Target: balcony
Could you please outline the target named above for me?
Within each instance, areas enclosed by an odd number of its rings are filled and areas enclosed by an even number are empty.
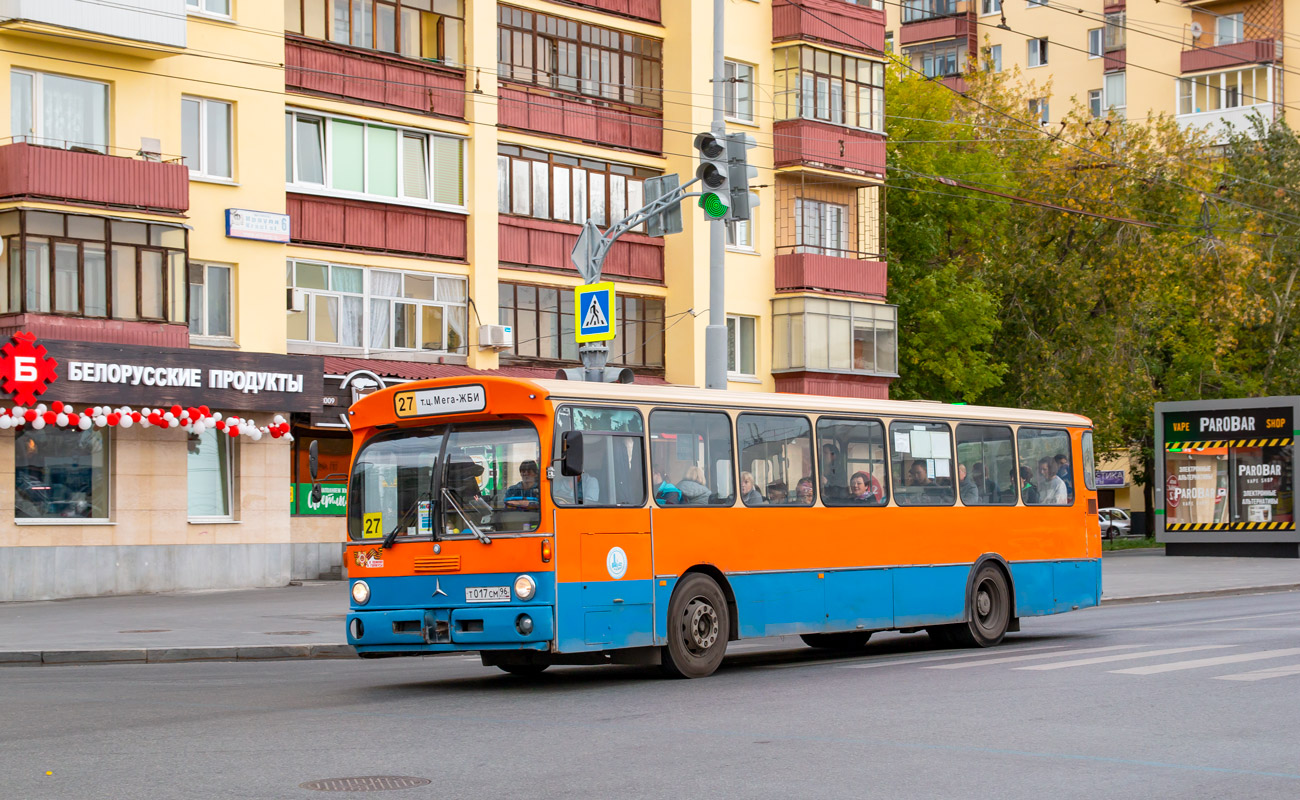
[[[580,95],[548,90],[535,90],[502,82],[498,87],[499,125],[531,133],[562,137],[605,146],[659,154],[663,147],[663,122],[658,113],[650,110],[611,104],[598,105],[594,100]]]
[[[804,166],[831,169],[864,176],[883,176],[885,172],[885,139],[883,135],[855,128],[849,128],[821,122],[800,119],[776,122],[773,127],[775,167]]]
[[[1176,119],[1179,125],[1185,129],[1197,129],[1208,133],[1217,141],[1225,132],[1225,125],[1230,125],[1238,131],[1251,129],[1251,119],[1257,112],[1266,122],[1272,122],[1278,119],[1280,106],[1273,103],[1261,103],[1259,104],[1177,115]]]
[[[1184,50],[1181,54],[1181,71],[1185,73],[1240,66],[1250,64],[1269,64],[1279,60],[1281,49],[1280,42],[1269,39],[1251,40],[1228,44]]]
[[[820,42],[856,51],[879,52],[884,50],[885,16],[883,11],[837,0],[773,0],[773,42],[796,40]]]
[[[163,58],[180,53],[186,46],[186,0],[133,0],[129,3],[107,3],[100,0],[0,0],[0,17],[4,22],[0,29],[7,33],[30,37],[53,37],[60,44],[74,43],[83,47],[149,59]]]
[[[576,275],[570,256],[582,229],[580,225],[513,216],[501,215],[499,219],[499,262],[503,265],[516,265],[520,268],[559,272]],[[621,237],[611,247],[603,267],[603,276],[657,284],[664,283],[664,240],[630,232]]]
[[[631,18],[657,23],[661,21],[661,5],[660,0],[556,0],[565,4],[592,9]]]
[[[969,86],[965,76],[947,76],[942,78],[941,81],[944,85],[956,92],[964,94],[968,91]]]
[[[1110,52],[1103,53],[1103,68],[1104,72],[1111,72],[1122,71],[1126,69],[1126,48]]]
[[[287,211],[290,216],[290,238],[294,243],[458,261],[464,261],[467,256],[467,217],[463,215],[406,206],[294,194],[287,195]]]
[[[289,34],[285,38],[285,78],[287,90],[368,105],[402,110],[427,115],[458,119],[464,119],[466,92],[464,71],[434,63],[393,56],[381,52],[364,50]]]
[[[189,171],[184,165],[47,147],[24,143],[0,145],[0,200],[34,199],[56,202],[75,202],[102,206],[178,214],[188,210]]]
[[[972,27],[969,11],[971,6],[964,0],[906,0],[903,10],[903,22],[898,33],[899,45],[906,45],[920,42],[967,37]]]
[[[885,400],[889,399],[889,387],[893,379],[888,377],[809,371],[800,371],[774,374],[775,392],[842,397],[861,399]]]
[[[800,291],[822,291],[857,295],[885,299],[887,287],[887,267],[884,261],[806,253],[788,253],[775,255],[775,287],[777,292]]]
[[[138,346],[189,348],[189,326],[177,324],[89,318],[48,314],[18,313],[0,315],[0,337],[7,339],[19,331],[31,332],[40,340],[78,341]]]

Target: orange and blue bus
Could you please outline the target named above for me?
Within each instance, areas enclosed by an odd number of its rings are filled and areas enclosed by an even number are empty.
[[[944,646],[994,646],[1022,619],[1097,605],[1101,591],[1101,554],[1091,422],[1082,416],[1030,410],[760,393],[728,393],[691,388],[514,379],[481,376],[407,383],[362,397],[348,412],[354,439],[347,509],[348,641],[363,658],[476,651],[484,664],[517,674],[535,674],[554,664],[657,663],[676,676],[703,677],[717,669],[731,640],[797,634],[811,647],[858,649],[878,630],[925,631]]]

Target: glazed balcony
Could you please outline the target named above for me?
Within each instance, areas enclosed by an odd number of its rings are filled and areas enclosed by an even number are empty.
[[[64,149],[19,142],[0,146],[0,200],[39,200],[51,202],[72,202],[89,205],[179,214],[188,210],[189,170],[182,164],[103,154],[98,152]]]
[[[776,122],[773,127],[775,167],[805,166],[829,169],[865,176],[883,176],[885,171],[885,138],[882,134],[815,121],[799,119]]]
[[[377,51],[360,49],[287,33],[285,40],[285,88],[290,91],[427,115],[458,119],[464,119],[466,93],[464,72],[437,63],[390,55]]]
[[[1280,42],[1269,39],[1259,39],[1208,47],[1202,47],[1181,51],[1181,71],[1187,73],[1255,64],[1267,64],[1276,62],[1280,58],[1281,48]]]
[[[0,19],[5,20],[4,32],[27,37],[51,39],[63,47],[74,41],[77,46],[148,59],[157,59],[177,54],[186,47],[186,0],[133,0],[129,3],[111,3],[98,0],[0,0]]]
[[[588,8],[612,14],[657,23],[661,21],[661,5],[660,0],[556,0],[565,4],[581,7]]]
[[[502,214],[499,218],[499,260],[502,266],[513,265],[517,268],[538,270],[577,275],[570,256],[582,229],[581,225]],[[664,240],[637,233],[628,233],[618,239],[610,249],[603,267],[603,275],[628,280],[659,284],[664,283]]]
[[[503,83],[499,85],[498,117],[500,126],[537,134],[561,137],[605,146],[659,154],[663,147],[663,122],[660,113],[651,109],[604,102],[578,94]]]
[[[465,215],[408,206],[297,194],[288,194],[286,207],[290,218],[290,237],[292,242],[360,251],[409,255],[463,262],[467,255],[467,219]]]
[[[884,50],[885,18],[883,10],[874,10],[867,5],[837,0],[773,0],[773,43],[800,40],[824,43],[860,52],[879,52]]]
[[[898,34],[899,45],[905,45],[921,42],[967,37],[971,29],[970,6],[966,0],[909,0],[903,4],[902,21]]]

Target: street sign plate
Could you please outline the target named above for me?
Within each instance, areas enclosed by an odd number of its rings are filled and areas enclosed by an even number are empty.
[[[575,321],[576,341],[580,343],[611,340],[615,338],[614,284],[609,282],[579,286],[575,288]]]
[[[588,220],[584,225],[581,233],[571,253],[571,260],[579,273],[587,283],[591,283],[599,279],[602,264],[594,263],[596,250],[602,235],[600,231],[592,221]]]

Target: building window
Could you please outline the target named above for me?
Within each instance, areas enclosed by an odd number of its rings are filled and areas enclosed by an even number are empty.
[[[498,209],[499,213],[583,224],[589,218],[601,226],[612,225],[643,205],[643,181],[660,173],[654,170],[501,144],[498,149]],[[634,230],[645,230],[643,224]]]
[[[1043,125],[1049,123],[1049,103],[1047,97],[1028,100],[1028,108],[1031,118],[1036,119]]]
[[[1102,89],[1089,90],[1088,95],[1088,106],[1091,117],[1098,118],[1103,114],[1103,108]]]
[[[754,117],[753,100],[754,66],[731,61],[725,61],[724,65],[725,85],[724,89],[725,101],[725,114],[728,119],[747,122],[752,122]]]
[[[1126,104],[1126,72],[1121,72],[1106,74],[1104,80],[1104,99],[1105,107],[1120,116],[1124,115]]]
[[[331,193],[382,202],[398,202],[455,208],[464,208],[464,139],[410,129],[292,111],[286,113],[286,180],[289,190],[318,194],[322,187]]]
[[[1178,115],[1219,111],[1232,108],[1270,103],[1270,68],[1262,66],[1252,66],[1244,69],[1200,75],[1179,79],[1179,100]]]
[[[50,313],[132,320],[184,323],[188,320],[185,289],[186,233],[184,227],[41,211],[16,211],[0,214],[0,237],[4,238],[7,274],[0,282],[0,312]]]
[[[189,327],[192,336],[227,338],[232,337],[232,321],[231,282],[232,268],[226,265],[208,264],[197,262],[189,262],[189,300],[190,306]]]
[[[965,45],[952,42],[945,42],[906,48],[902,54],[910,60],[913,69],[921,71],[926,77],[948,77],[960,75],[965,71],[966,49]]]
[[[19,70],[11,70],[11,136],[14,142],[24,142],[66,149],[79,149],[106,153],[108,142],[108,84],[51,74]]]
[[[797,244],[795,252],[822,255],[848,257],[850,252],[849,233],[849,207],[845,205],[802,198],[796,198],[795,205],[796,237]]]
[[[1226,45],[1239,43],[1244,40],[1244,12],[1223,15],[1218,18],[1216,24],[1216,45]]]
[[[727,320],[728,352],[728,373],[734,376],[751,377],[756,376],[756,334],[757,318],[728,315]]]
[[[957,0],[903,0],[902,7],[902,19],[904,23],[917,22],[940,17],[952,16],[965,13],[965,5]]]
[[[1027,0],[1026,6],[1030,8],[1048,5],[1048,0]]]
[[[463,59],[464,21],[463,0],[285,0],[285,26],[287,32],[355,47],[377,50],[408,57],[461,65]]]
[[[520,359],[578,362],[574,329],[573,292],[567,288],[501,282],[499,286],[499,323],[513,328],[515,345],[507,354]],[[663,299],[619,294],[615,299],[616,338],[610,343],[609,363],[631,367],[662,368],[664,364],[664,306]]]
[[[1104,48],[1107,53],[1112,52],[1126,48],[1126,12],[1121,11],[1104,14],[1105,23]]]
[[[773,372],[813,370],[886,375],[897,375],[896,338],[897,306],[844,300],[809,297],[780,298],[773,301],[774,327]]]
[[[725,222],[726,240],[727,248],[752,252],[754,248],[753,235],[753,220],[736,220]]]
[[[832,256],[842,258],[878,258],[883,249],[881,206],[881,188],[877,186],[854,186],[827,184],[808,184],[798,181],[781,181],[777,183],[776,242],[777,254],[807,254]]]
[[[1100,58],[1103,54],[1104,50],[1103,36],[1104,28],[1095,28],[1087,31],[1088,55],[1090,59]]]
[[[461,277],[395,271],[302,261],[289,261],[288,266],[289,285],[303,293],[304,311],[288,314],[288,340],[300,342],[379,350],[416,350],[425,352],[464,353],[466,344],[467,310],[467,281]]]
[[[662,84],[661,41],[510,6],[498,5],[498,76],[504,79],[646,108],[662,108]]]
[[[182,151],[185,164],[189,167],[191,175],[223,179],[232,179],[232,107],[230,103],[207,99],[182,97]]]
[[[1002,4],[1001,0],[981,0],[981,7],[980,16],[987,16],[1000,13],[1002,9]]]
[[[984,66],[985,72],[1000,73],[1002,70],[1002,46],[1000,44],[990,46],[984,49],[985,57]]]
[[[227,520],[232,518],[232,498],[234,494],[233,441],[216,428],[208,428],[200,435],[189,434],[187,444],[187,486],[188,516],[191,520]]]
[[[884,65],[880,62],[846,56],[806,46],[793,46],[775,50],[775,116],[777,120],[800,119],[816,120],[875,131],[884,131]]]
[[[186,0],[186,7],[188,11],[227,17],[230,17],[230,6],[231,0]]]
[[[25,425],[15,436],[15,517],[19,520],[108,521],[110,516],[109,429],[91,429],[83,431],[50,427],[37,430]]]
[[[1048,38],[1039,38],[1028,40],[1028,67],[1036,67],[1043,66],[1048,64]]]

